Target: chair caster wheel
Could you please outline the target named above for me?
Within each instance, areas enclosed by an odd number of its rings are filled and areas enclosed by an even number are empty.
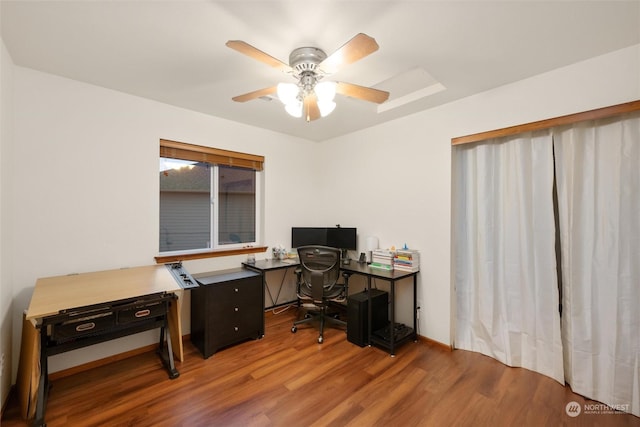
[[[297,328],[298,327],[294,326],[291,328],[291,332],[293,333],[296,333],[297,332]]]
[[[323,342],[323,337],[321,336],[317,338],[319,339],[317,340],[319,344],[322,344]]]

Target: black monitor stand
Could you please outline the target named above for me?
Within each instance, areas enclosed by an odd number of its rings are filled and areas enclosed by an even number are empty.
[[[341,255],[342,263],[346,265],[350,264],[350,260],[348,256],[348,250],[346,249],[341,249]]]

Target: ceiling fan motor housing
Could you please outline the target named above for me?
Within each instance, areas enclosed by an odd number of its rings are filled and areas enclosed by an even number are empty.
[[[292,51],[289,57],[289,64],[294,70],[295,76],[300,76],[306,72],[311,72],[315,73],[317,67],[327,56],[325,52],[318,48],[312,47],[301,47]]]

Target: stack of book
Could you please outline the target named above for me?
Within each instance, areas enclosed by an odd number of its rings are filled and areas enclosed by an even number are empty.
[[[387,270],[393,270],[394,258],[394,252],[386,249],[376,249],[372,251],[372,261],[369,267]]]
[[[419,271],[420,260],[419,257],[419,253],[417,250],[407,249],[401,249],[396,251],[393,260],[393,268],[398,270],[415,272],[413,271]]]

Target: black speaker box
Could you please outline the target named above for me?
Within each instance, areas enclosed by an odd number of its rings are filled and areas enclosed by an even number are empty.
[[[362,347],[368,344],[368,293],[365,289],[365,291],[355,294],[349,296],[347,302],[347,337],[348,341]],[[375,331],[384,328],[388,323],[388,293],[377,289],[371,289],[369,292],[371,297],[372,319],[371,331]]]

